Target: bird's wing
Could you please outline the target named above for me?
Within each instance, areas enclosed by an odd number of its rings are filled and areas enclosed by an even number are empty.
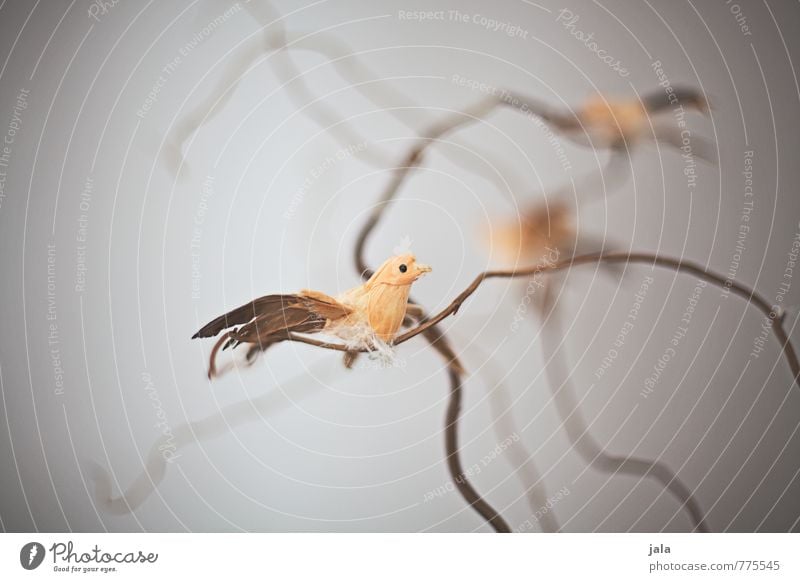
[[[212,337],[224,330],[236,326],[242,326],[230,336],[237,342],[246,341],[254,342],[279,332],[298,331],[313,331],[322,329],[328,320],[334,320],[345,316],[351,312],[351,308],[322,293],[310,291],[305,291],[298,294],[280,295],[268,295],[254,300],[216,318],[201,328],[192,338]]]
[[[353,311],[351,307],[345,305],[336,299],[328,295],[318,291],[303,289],[299,295],[305,299],[307,304],[314,309],[314,311],[332,320],[347,316]]]

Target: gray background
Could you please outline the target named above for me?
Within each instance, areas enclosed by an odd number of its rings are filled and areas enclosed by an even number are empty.
[[[304,197],[291,202],[316,167],[351,143],[316,122],[281,79],[267,51],[256,60],[219,111],[185,144],[186,164],[178,178],[166,138],[226,77],[261,30],[245,7],[236,8],[208,35],[201,31],[231,5],[225,2],[118,3],[93,20],[90,1],[36,2],[8,0],[0,4],[0,139],[16,127],[0,212],[0,322],[0,525],[4,530],[153,531],[467,531],[488,529],[455,492],[425,497],[448,482],[441,431],[448,386],[441,363],[420,338],[398,348],[398,366],[384,370],[369,360],[346,372],[338,355],[295,344],[277,346],[255,365],[209,383],[204,376],[211,343],[188,340],[201,323],[255,296],[309,287],[335,293],[358,283],[350,251],[358,228],[418,130],[482,96],[451,81],[454,74],[530,94],[558,108],[576,105],[596,92],[627,98],[659,88],[650,63],[660,59],[672,83],[700,87],[714,104],[711,117],[690,117],[692,132],[718,144],[719,165],[698,165],[697,187],[690,193],[679,153],[647,144],[633,153],[633,177],[617,193],[581,208],[578,229],[622,249],[647,250],[690,259],[726,274],[731,263],[742,214],[744,151],[753,150],[754,209],[737,278],[774,301],[798,227],[798,84],[793,63],[800,55],[797,2],[741,3],[751,35],[737,25],[731,3],[714,2],[435,2],[435,10],[459,9],[470,22],[401,20],[399,11],[431,9],[430,2],[276,2],[285,30],[334,36],[376,74],[372,82],[388,101],[383,107],[371,103],[319,53],[292,52],[310,92],[368,142],[363,155],[345,156],[312,181]],[[640,318],[610,370],[599,381],[594,376],[649,269],[631,266],[620,281],[583,266],[564,278],[558,298],[571,377],[593,436],[613,453],[660,458],[693,490],[714,531],[785,531],[798,529],[800,510],[800,395],[771,335],[758,359],[749,356],[763,317],[740,300],[706,288],[688,331],[648,399],[639,392],[674,333],[694,287],[693,278],[657,270]],[[461,434],[466,467],[489,455],[500,440],[486,396],[500,382],[511,395],[520,438],[540,473],[548,497],[569,490],[551,509],[565,531],[686,531],[691,525],[675,500],[651,480],[589,470],[565,437],[547,385],[536,317],[510,331],[524,282],[490,282],[445,325],[469,370]],[[414,294],[430,311],[442,308],[482,270],[499,264],[481,238],[488,225],[604,163],[609,153],[564,143],[572,170],[565,171],[541,128],[511,111],[501,111],[431,150],[369,242],[368,260],[376,265],[405,239],[434,272],[415,285]],[[483,467],[472,480],[515,529],[539,531],[507,452]],[[577,25],[631,72],[620,77],[556,20],[562,7],[581,17]],[[132,513],[95,495],[93,479],[110,470],[113,497],[125,489],[138,505]],[[136,116],[163,70],[198,33],[202,39],[168,76],[149,112]],[[150,452],[165,428],[183,445],[166,465]],[[518,26],[528,34],[512,37],[471,21],[476,14]],[[86,287],[76,291],[81,214],[86,227]],[[785,298],[787,328],[794,331],[800,282],[795,279]],[[17,94],[28,89],[27,106],[12,125]],[[48,245],[54,245],[54,278],[48,291]],[[63,369],[63,391],[56,384],[53,347]],[[201,224],[193,271],[192,235],[197,218]],[[90,205],[80,208],[87,178],[93,181]],[[56,323],[58,344],[48,344],[51,323]]]

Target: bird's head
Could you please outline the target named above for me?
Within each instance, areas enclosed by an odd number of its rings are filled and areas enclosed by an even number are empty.
[[[423,275],[431,271],[431,267],[416,262],[414,254],[403,254],[389,258],[378,268],[370,279],[369,283],[374,284],[385,284],[397,286],[403,286],[410,285]]]

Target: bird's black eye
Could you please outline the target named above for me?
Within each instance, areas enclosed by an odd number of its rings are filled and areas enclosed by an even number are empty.
[[[400,272],[403,273],[407,272],[408,267],[407,266],[406,264],[401,264],[399,267]]]

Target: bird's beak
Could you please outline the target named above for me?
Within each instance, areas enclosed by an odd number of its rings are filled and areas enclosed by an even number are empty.
[[[432,269],[430,266],[423,264],[417,264],[416,267],[419,276],[432,271]]]

